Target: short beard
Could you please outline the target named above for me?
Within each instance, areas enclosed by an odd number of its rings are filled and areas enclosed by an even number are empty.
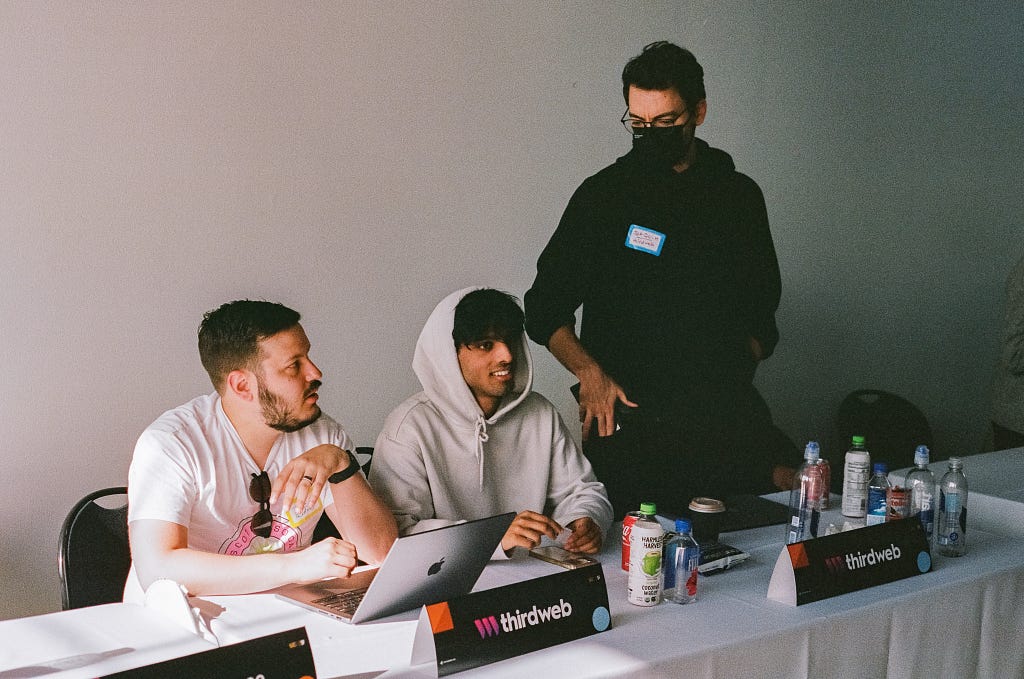
[[[286,433],[297,431],[315,422],[323,414],[318,405],[314,414],[309,418],[301,420],[293,416],[288,408],[282,404],[281,398],[267,389],[261,379],[257,378],[259,399],[262,407],[262,412],[266,425],[274,429]],[[319,387],[321,383],[315,380],[311,386],[311,391]]]

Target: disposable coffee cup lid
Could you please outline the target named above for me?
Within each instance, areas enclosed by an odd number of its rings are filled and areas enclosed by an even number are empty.
[[[725,511],[725,506],[723,502],[717,499],[704,497],[697,497],[692,499],[689,505],[689,509],[696,512],[707,513],[720,513]]]

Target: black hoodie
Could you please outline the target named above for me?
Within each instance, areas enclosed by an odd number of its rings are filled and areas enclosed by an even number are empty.
[[[575,323],[575,309],[584,306],[580,340],[602,368],[622,386],[630,398],[651,410],[701,409],[703,403],[711,412],[750,389],[756,366],[749,348],[749,337],[758,339],[767,358],[779,339],[774,317],[780,295],[780,276],[762,193],[754,181],[737,171],[730,156],[698,139],[696,161],[687,171],[652,170],[640,163],[633,151],[584,181],[573,195],[556,230],[537,262],[537,277],[525,296],[526,328],[532,340],[545,345],[556,328]],[[628,234],[634,226],[649,237],[639,249],[627,246]]]

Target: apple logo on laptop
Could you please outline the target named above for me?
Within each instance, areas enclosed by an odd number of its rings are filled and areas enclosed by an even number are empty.
[[[430,576],[437,574],[441,569],[444,563],[444,556],[440,560],[430,565],[427,572],[427,575]]]

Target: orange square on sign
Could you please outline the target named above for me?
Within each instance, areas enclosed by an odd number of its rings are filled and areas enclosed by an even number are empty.
[[[802,543],[796,543],[787,546],[790,553],[791,561],[794,569],[804,568],[809,566],[809,559],[805,547]]]
[[[447,601],[426,606],[432,632],[436,634],[454,629],[454,626],[452,618]]]

